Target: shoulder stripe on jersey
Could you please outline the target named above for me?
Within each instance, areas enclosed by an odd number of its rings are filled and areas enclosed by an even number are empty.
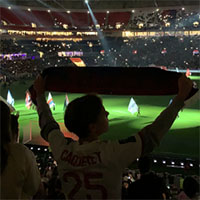
[[[119,143],[122,144],[128,143],[131,142],[136,142],[136,140],[135,136],[133,136],[123,139],[119,140]]]

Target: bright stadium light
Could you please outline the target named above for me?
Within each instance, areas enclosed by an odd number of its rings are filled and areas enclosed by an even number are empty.
[[[161,162],[164,164],[166,164],[166,161],[164,160]]]
[[[85,0],[85,3],[88,4],[88,0]]]

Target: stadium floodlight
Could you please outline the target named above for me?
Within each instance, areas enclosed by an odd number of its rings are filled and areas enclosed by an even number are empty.
[[[88,0],[85,0],[85,3],[88,4]]]
[[[161,162],[164,164],[166,164],[166,161],[164,160]]]
[[[154,163],[157,163],[157,161],[158,160],[154,159]]]

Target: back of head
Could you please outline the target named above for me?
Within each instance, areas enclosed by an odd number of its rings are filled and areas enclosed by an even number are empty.
[[[194,198],[195,196],[199,191],[199,185],[197,181],[192,177],[186,177],[184,180],[183,185],[183,189],[186,195],[190,198]]]
[[[149,171],[151,167],[151,161],[149,157],[147,156],[143,156],[145,157],[141,157],[139,160],[138,167],[140,171],[141,175],[142,174],[149,172]]]
[[[11,119],[10,110],[8,106],[2,101],[0,101],[0,111],[1,117],[0,115],[1,125],[0,123],[1,129],[1,158],[0,162],[1,166],[1,174],[5,168],[7,163],[8,153],[6,146],[11,140],[11,129],[10,125],[11,121],[10,121]]]
[[[19,115],[15,115],[11,114],[11,130],[12,134],[11,132],[12,135],[11,136],[13,141],[16,142],[18,137],[19,131],[19,125],[18,121]]]
[[[88,136],[89,132],[89,124],[96,122],[97,119],[100,112],[102,108],[102,102],[100,98],[98,96],[90,94],[91,95],[86,95],[82,97],[76,99],[70,102],[66,108],[64,120],[66,128],[71,132],[75,133],[80,138],[85,138]]]

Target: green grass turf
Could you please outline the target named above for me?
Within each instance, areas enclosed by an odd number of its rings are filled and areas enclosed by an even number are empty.
[[[129,96],[99,95],[102,97],[104,105],[109,112],[109,123],[110,121],[109,131],[101,136],[101,139],[108,139],[112,140],[125,138],[136,133],[145,126],[151,123],[168,104],[170,100],[174,96]],[[164,138],[159,147],[155,149],[155,153],[182,155],[197,158],[199,157],[199,144],[200,122],[200,102],[198,102],[191,107],[185,109],[181,112],[179,112],[179,118],[176,119],[173,125]],[[19,120],[20,126],[20,139],[22,142],[23,135],[27,135],[31,132],[33,138],[38,136],[40,144],[44,144],[41,139],[38,124],[38,117],[35,110],[28,110],[25,106],[25,90],[31,85],[32,81],[24,82],[16,82],[9,86],[5,86],[1,85],[1,94],[5,99],[9,88],[15,100],[15,109],[20,112],[20,116]],[[63,106],[65,97],[65,93],[58,93],[52,92],[53,99],[56,104],[56,110],[52,111],[54,117],[59,123],[63,124],[63,119],[64,115]],[[137,117],[136,113],[133,116],[127,109],[131,97],[133,97],[140,108],[141,115]],[[193,76],[192,78],[197,84],[200,89],[200,76]],[[83,94],[68,94],[69,99],[70,101]],[[46,92],[46,97],[49,95]],[[34,140],[32,140],[33,144]]]

